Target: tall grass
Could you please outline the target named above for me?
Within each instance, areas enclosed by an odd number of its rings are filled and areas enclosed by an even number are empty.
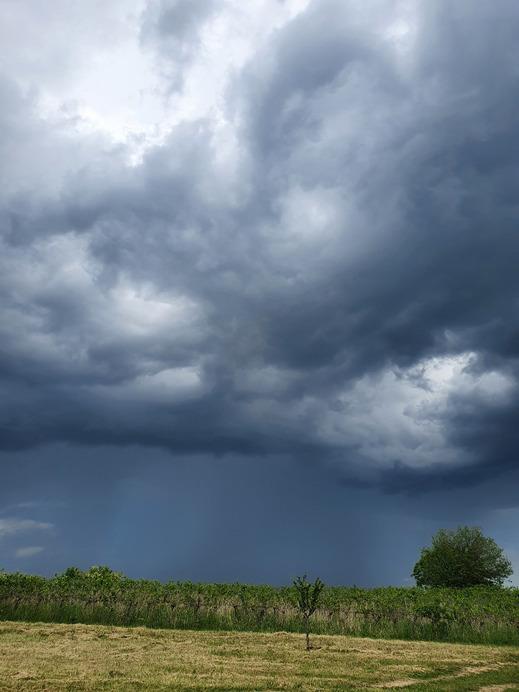
[[[304,624],[297,606],[293,587],[276,587],[239,584],[213,584],[171,581],[167,583],[145,580],[133,580],[106,567],[93,567],[87,573],[73,567],[52,578],[16,573],[0,573],[0,619],[35,622],[101,624],[183,629],[304,632]],[[356,587],[325,587],[320,606],[310,621],[313,633],[469,643],[519,644],[519,588],[475,587],[464,589],[378,588],[368,590]]]

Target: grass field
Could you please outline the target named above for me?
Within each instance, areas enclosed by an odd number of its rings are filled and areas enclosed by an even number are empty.
[[[342,636],[314,635],[311,640],[312,651],[305,651],[304,636],[291,633],[256,633],[158,630],[91,625],[72,625],[0,622],[0,691],[49,692],[132,690],[211,690],[221,692],[283,690],[309,692],[399,689],[428,692],[519,692],[519,649],[515,647],[497,647],[421,642],[411,642],[350,638]]]

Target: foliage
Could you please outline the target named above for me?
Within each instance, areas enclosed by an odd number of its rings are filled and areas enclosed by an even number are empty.
[[[266,585],[162,582],[131,579],[106,567],[95,567],[85,572],[73,567],[51,578],[19,573],[0,573],[0,620],[39,622],[98,624],[200,630],[305,632],[306,623],[302,620],[294,586],[274,587]],[[368,590],[356,587],[327,586],[322,588],[316,608],[307,620],[311,633],[490,644],[519,644],[519,589],[479,586],[464,589],[456,588],[387,587]]]
[[[432,538],[432,547],[422,548],[420,560],[415,564],[412,575],[416,580],[418,586],[463,588],[481,585],[501,585],[513,572],[510,561],[502,555],[502,551],[492,539],[484,536],[480,527],[459,526],[456,531],[439,530]]]
[[[298,577],[293,581],[293,585],[296,595],[296,603],[304,619],[305,624],[306,644],[306,649],[310,651],[309,634],[309,619],[317,608],[320,602],[322,592],[324,588],[324,583],[317,577],[312,584],[306,581],[306,573],[302,577]]]

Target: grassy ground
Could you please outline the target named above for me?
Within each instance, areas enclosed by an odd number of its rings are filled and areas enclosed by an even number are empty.
[[[120,691],[211,690],[219,692],[284,690],[308,692],[404,689],[408,692],[519,692],[519,650],[515,647],[497,647],[348,638],[341,636],[315,636],[311,637],[312,651],[305,651],[304,636],[286,633],[271,634],[134,629],[93,625],[70,625],[0,622],[0,690],[23,692]]]

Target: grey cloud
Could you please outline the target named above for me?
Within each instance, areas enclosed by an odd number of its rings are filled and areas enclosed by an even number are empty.
[[[141,38],[143,45],[150,46],[157,51],[162,61],[162,68],[169,83],[168,89],[169,93],[182,89],[184,85],[184,72],[191,62],[193,58],[202,48],[200,32],[205,23],[213,14],[218,7],[214,0],[150,0],[147,5],[142,17]]]
[[[177,40],[189,42],[193,39],[192,33],[198,29],[200,21],[216,9],[213,0],[193,0],[189,2],[185,0],[159,0],[148,4],[144,18],[143,32],[152,31],[162,37],[174,36]],[[147,26],[148,21],[152,26]]]
[[[304,147],[303,138],[309,138],[308,145],[320,139],[323,124],[320,108],[332,117],[338,113],[325,107],[330,104],[330,94],[334,94],[350,80],[355,81],[359,73],[369,73],[372,63],[378,63],[379,70],[384,73],[383,64],[370,42],[369,27],[359,27],[351,20],[356,13],[350,3],[325,2],[311,4],[308,10],[280,30],[253,60],[239,77],[234,97],[231,89],[231,103],[245,121],[245,129],[254,152],[260,159],[271,155],[278,163],[293,155],[295,147]],[[313,170],[303,168],[298,171],[303,176],[312,176]],[[379,77],[375,69],[371,75],[376,81]],[[315,173],[323,183],[320,171]]]

